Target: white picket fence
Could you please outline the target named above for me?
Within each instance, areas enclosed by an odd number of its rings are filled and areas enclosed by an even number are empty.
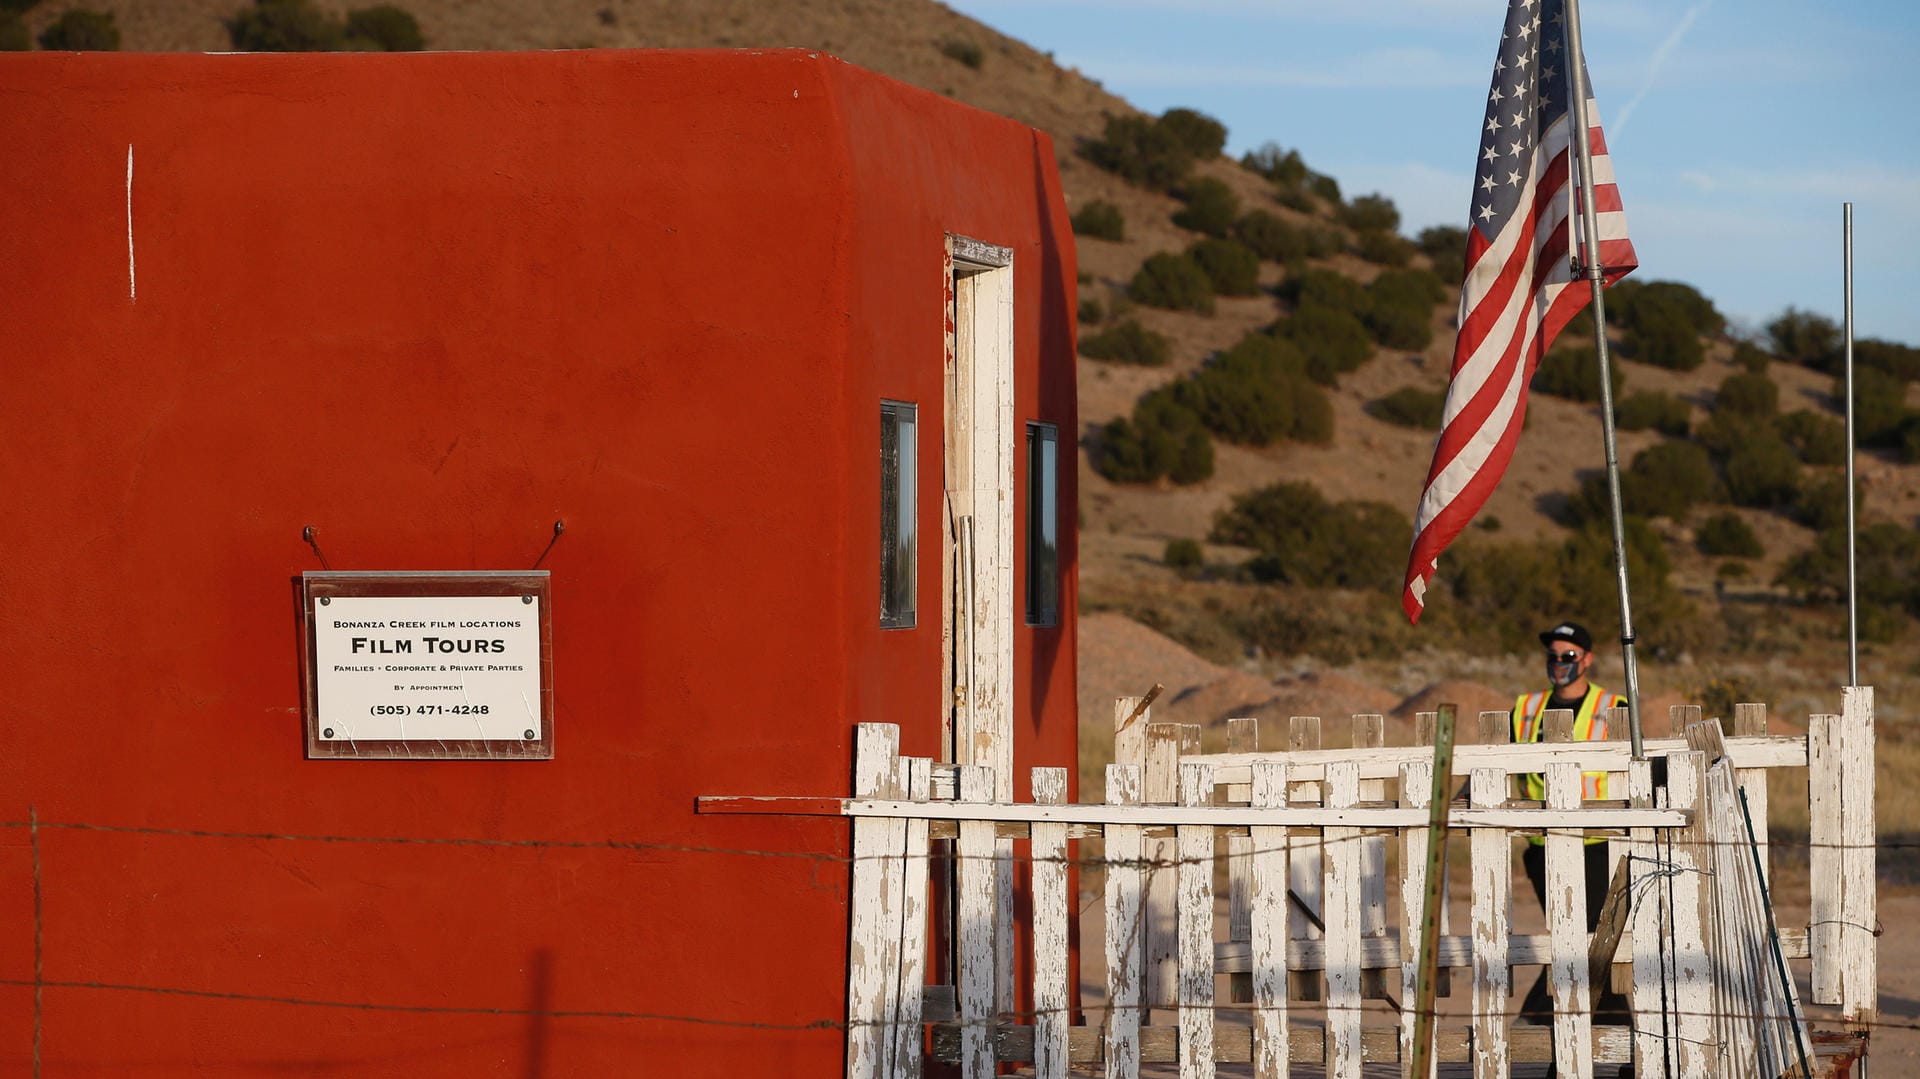
[[[1366,1062],[1409,1064],[1432,767],[1430,747],[1382,747],[1380,716],[1355,717],[1356,749],[1318,750],[1318,720],[1292,720],[1287,751],[1260,752],[1253,721],[1235,721],[1232,753],[1198,754],[1198,731],[1139,718],[1118,733],[1103,804],[1067,804],[1065,769],[1033,769],[1031,803],[995,802],[992,770],[899,757],[895,727],[868,723],[857,729],[854,796],[838,806],[854,823],[846,1074],[863,1079],[919,1077],[928,1057],[957,1062],[968,1079],[994,1075],[999,1062],[1030,1062],[1040,1078],[1098,1066],[1106,1077],[1133,1077],[1149,1062],[1177,1063],[1181,1079],[1213,1077],[1218,1063],[1247,1062],[1258,1079],[1280,1079],[1298,1061],[1330,1076],[1359,1077]],[[1648,739],[1646,761],[1632,762],[1625,742],[1459,745],[1453,764],[1469,795],[1449,810],[1450,827],[1469,834],[1472,924],[1464,936],[1441,930],[1440,966],[1470,980],[1471,1023],[1438,1033],[1437,1060],[1471,1064],[1475,1077],[1507,1077],[1515,1060],[1557,1060],[1561,1075],[1591,1075],[1596,1065],[1634,1062],[1637,1075],[1734,1076],[1791,1074],[1811,1046],[1780,964],[1811,962],[1812,998],[1860,1025],[1875,1009],[1872,690],[1846,689],[1840,715],[1813,715],[1807,736],[1766,736],[1764,708],[1740,705],[1735,736],[1676,708],[1685,737]],[[1765,771],[1806,768],[1811,826],[1810,925],[1771,933],[1756,865],[1767,865]],[[1633,1027],[1593,1027],[1584,877],[1583,840],[1597,832],[1629,863],[1630,927],[1611,980],[1631,993]],[[1081,940],[1082,953],[1105,955],[1105,1004],[1082,1011],[1068,974],[1075,841],[1100,840],[1100,851],[1080,864],[1104,876],[1104,940]],[[1546,833],[1548,933],[1510,932],[1513,836]],[[1545,963],[1551,967],[1557,1002],[1549,1028],[1512,1024],[1510,965]],[[1368,998],[1396,994],[1402,1009],[1396,1027],[1363,1027]],[[1545,773],[1546,805],[1509,800],[1511,775]],[[1612,772],[1614,801],[1581,803],[1582,771]],[[1504,740],[1505,713],[1482,714],[1483,743]],[[1013,895],[1027,873],[1030,920],[1015,926]],[[1228,916],[1216,918],[1216,863],[1224,862]],[[1745,788],[1760,846],[1750,847],[1738,793]],[[951,967],[952,986],[929,986],[929,970]],[[1010,857],[1007,836],[1028,839],[1027,857]],[[1389,924],[1389,886],[1400,895],[1398,924]],[[1224,1009],[1248,1012],[1248,1022],[1217,1022]],[[1216,976],[1228,977],[1229,1000],[1215,1000]],[[1561,714],[1548,727],[1563,738],[1572,718]],[[1389,879],[1389,843],[1398,856],[1398,884]]]

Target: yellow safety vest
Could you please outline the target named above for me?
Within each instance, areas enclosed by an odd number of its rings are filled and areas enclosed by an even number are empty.
[[[1606,740],[1608,710],[1626,704],[1623,696],[1591,683],[1575,714],[1573,737],[1576,741]],[[1544,726],[1544,713],[1552,696],[1551,690],[1518,695],[1511,715],[1513,739],[1516,744],[1541,741]],[[1607,772],[1583,772],[1582,799],[1604,799],[1608,797]],[[1530,800],[1545,800],[1544,775],[1523,773],[1520,777],[1523,795]],[[1588,839],[1589,844],[1606,841],[1597,837]],[[1531,837],[1531,842],[1538,844],[1543,841],[1541,837]]]

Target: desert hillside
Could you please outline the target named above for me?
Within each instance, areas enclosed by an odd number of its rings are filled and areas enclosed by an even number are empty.
[[[811,47],[1051,132],[1079,238],[1081,350],[1080,377],[1082,727],[1102,728],[1113,696],[1168,685],[1160,715],[1208,725],[1234,714],[1382,712],[1403,719],[1444,699],[1471,709],[1501,706],[1538,679],[1530,631],[1571,612],[1613,637],[1610,572],[1580,491],[1602,464],[1597,405],[1572,374],[1536,392],[1514,465],[1457,557],[1450,554],[1423,626],[1407,627],[1393,590],[1434,435],[1426,418],[1447,377],[1457,296],[1459,230],[1401,236],[1391,202],[1349,191],[1278,147],[1237,162],[1219,152],[1224,132],[1196,113],[1146,117],[1084,74],[930,0],[811,0],[776,5],[735,0],[407,0],[427,48],[450,50],[679,47]],[[1819,558],[1839,471],[1829,444],[1837,415],[1828,328],[1794,322],[1754,340],[1735,339],[1707,299],[1647,268],[1619,292],[1620,402],[1647,417],[1620,433],[1621,465],[1636,467],[1647,612],[1636,606],[1646,703],[1767,699],[1792,723],[1834,706],[1845,669],[1844,614],[1831,597],[1832,557]],[[1907,721],[1920,666],[1904,656],[1920,605],[1920,554],[1906,541],[1920,515],[1920,401],[1912,390],[1920,353],[1887,344],[1872,389],[1885,424],[1859,464],[1865,523],[1892,527],[1877,540],[1863,675],[1880,686],[1883,731]],[[111,13],[122,50],[226,50],[243,0],[45,0],[25,12],[25,31],[37,37],[79,7]],[[1234,516],[1236,504],[1281,482],[1312,486],[1271,502],[1264,517]],[[1287,397],[1285,415],[1248,418],[1253,398]],[[1599,678],[1618,687],[1618,657],[1605,656]],[[314,9],[338,21],[349,5],[320,3]]]

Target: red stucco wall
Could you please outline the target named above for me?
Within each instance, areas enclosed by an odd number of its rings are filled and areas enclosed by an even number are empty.
[[[13,511],[0,592],[0,719],[0,1071],[23,1075],[36,1049],[50,1075],[820,1075],[838,1072],[844,1016],[847,825],[841,820],[695,816],[698,794],[845,793],[853,722],[898,721],[909,753],[938,750],[939,611],[913,631],[878,630],[878,399],[922,400],[922,536],[938,536],[943,237],[948,230],[1016,248],[1017,418],[1056,421],[1072,445],[1072,251],[1048,142],[1031,131],[806,52],[573,53],[392,56],[0,56],[1,479]],[[552,551],[557,759],[547,763],[304,761],[292,578],[319,565],[299,536],[310,523],[336,569],[510,569],[531,566],[560,517],[568,530]],[[1073,468],[1062,468],[1066,626],[1017,632],[1019,764],[1073,764]],[[938,600],[940,567],[922,549],[920,595]],[[127,153],[133,151],[130,295]]]

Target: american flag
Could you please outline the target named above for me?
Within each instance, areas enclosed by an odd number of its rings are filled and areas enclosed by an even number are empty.
[[[1441,431],[1419,505],[1402,601],[1409,619],[1417,623],[1441,553],[1482,507],[1506,470],[1524,423],[1527,387],[1538,361],[1560,330],[1591,301],[1591,285],[1573,275],[1571,264],[1579,216],[1564,0],[1511,0],[1489,92],[1472,203],[1456,343]],[[1589,92],[1588,109],[1600,255],[1608,285],[1637,266],[1595,105]]]

